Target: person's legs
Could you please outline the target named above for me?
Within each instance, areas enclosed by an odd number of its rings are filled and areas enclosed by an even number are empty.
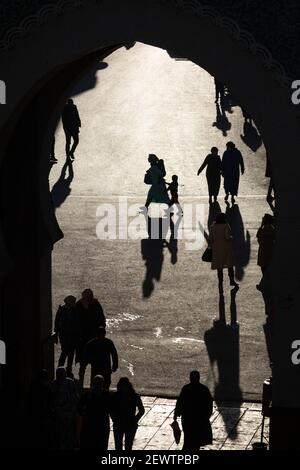
[[[73,159],[74,158],[74,154],[79,142],[79,133],[77,132],[73,133],[72,132],[73,143],[72,147],[70,151],[70,155]]]
[[[218,283],[220,292],[223,292],[223,269],[219,269],[217,270],[218,278]]]
[[[230,281],[230,285],[232,286],[236,286],[238,285],[235,280],[234,277],[234,269],[235,268],[232,267],[228,268],[228,274]]]
[[[65,149],[66,157],[68,158],[70,155],[71,136],[70,132],[65,129],[65,134],[66,142]]]
[[[114,425],[113,429],[115,445],[115,450],[118,451],[122,451],[123,449],[123,443],[124,431],[121,426],[115,425]]]
[[[135,436],[137,430],[137,426],[135,425],[133,426],[132,426],[125,431],[125,451],[131,451],[132,449]]]
[[[72,373],[72,369],[73,363],[75,352],[75,347],[73,346],[72,345],[69,349],[67,356],[67,366],[66,370],[68,375]]]
[[[64,367],[65,362],[68,354],[68,350],[63,347],[62,348],[58,363],[58,367]]]
[[[111,374],[107,373],[103,373],[100,375],[102,375],[104,379],[104,382],[103,386],[105,390],[109,390],[109,388],[111,384]]]

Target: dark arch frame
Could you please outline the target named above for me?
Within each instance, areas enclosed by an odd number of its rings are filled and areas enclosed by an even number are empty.
[[[43,166],[49,153],[51,133],[55,126],[60,108],[67,95],[75,73],[77,76],[93,64],[99,50],[111,51],[119,45],[136,40],[151,45],[171,50],[191,60],[229,85],[236,97],[244,104],[261,130],[262,136],[271,159],[278,199],[277,219],[278,227],[272,279],[269,281],[274,293],[276,308],[276,319],[274,325],[274,387],[273,404],[285,417],[288,405],[299,411],[300,382],[290,359],[290,345],[300,331],[297,263],[300,256],[295,252],[298,242],[298,230],[300,219],[296,209],[298,178],[300,164],[295,157],[299,148],[298,119],[295,109],[291,104],[288,89],[279,79],[274,67],[268,68],[238,40],[196,8],[194,2],[176,2],[125,0],[86,0],[82,9],[68,9],[59,17],[54,17],[44,24],[41,30],[37,28],[11,49],[0,54],[1,69],[5,70],[4,81],[10,85],[6,115],[0,119],[2,145],[0,151],[2,242],[3,271],[1,316],[8,347],[8,376],[10,382],[14,370],[24,370],[26,385],[21,385],[23,378],[18,377],[17,384],[26,390],[33,373],[41,364],[41,344],[51,330],[51,276],[51,248],[60,235],[51,206],[47,186],[47,173]],[[17,294],[13,300],[14,310],[21,310],[20,296],[27,301],[33,316],[25,321],[19,313],[18,320],[28,334],[31,347],[18,349],[18,343],[14,337],[14,326],[9,317],[11,297],[16,290]],[[17,397],[19,414],[24,412],[24,402]],[[21,279],[29,272],[24,288]],[[41,56],[41,46],[48,53]],[[17,175],[12,186],[11,175]],[[18,78],[22,69],[22,84]],[[26,162],[19,157],[26,154]],[[177,8],[180,3],[188,8]],[[25,230],[26,216],[29,229]],[[286,149],[287,140],[289,144],[288,155]],[[32,210],[28,218],[28,206]],[[40,223],[35,227],[36,219]]]

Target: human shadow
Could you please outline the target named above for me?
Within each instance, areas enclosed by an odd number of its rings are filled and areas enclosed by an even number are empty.
[[[141,240],[141,250],[142,258],[145,262],[146,271],[142,289],[144,298],[148,298],[151,296],[155,286],[155,281],[159,282],[161,277],[162,268],[164,260],[164,248],[166,245],[166,236],[170,227],[170,222],[169,218],[153,217],[147,217],[147,227],[149,238]],[[176,247],[172,246],[174,253],[177,246]],[[177,252],[176,254],[176,260],[177,262]]]
[[[169,241],[165,240],[165,245],[164,245],[169,251],[171,255],[171,262],[173,265],[177,263],[178,259],[178,231],[183,217],[181,212],[179,212],[176,217],[175,214],[171,214],[170,219],[170,237]]]
[[[233,239],[234,253],[235,269],[235,273],[236,279],[240,281],[243,279],[245,272],[245,268],[249,263],[251,250],[250,235],[249,230],[245,232],[243,220],[239,209],[239,205],[235,204],[231,206],[227,202],[226,214],[227,220],[231,228]]]
[[[215,383],[214,388],[214,397],[225,425],[227,432],[233,440],[237,438],[236,424],[240,416],[240,404],[243,398],[239,383],[240,379],[240,360],[239,337],[239,327],[237,323],[230,325],[226,324],[224,299],[223,295],[220,295],[219,310],[219,319],[214,321],[213,327],[205,332],[204,339]],[[238,289],[234,288],[231,297],[231,324],[236,316],[236,307],[235,300]],[[235,402],[228,416],[227,408],[223,406],[224,402]],[[217,366],[218,377],[215,376],[214,365]]]
[[[262,143],[262,139],[255,126],[253,125],[252,120],[245,120],[243,128],[243,134],[240,136],[244,143],[254,152],[255,152],[261,147]]]
[[[65,201],[70,194],[71,193],[71,189],[70,185],[73,180],[74,176],[73,166],[71,160],[67,159],[62,168],[61,173],[59,178],[53,186],[51,192],[53,203],[55,209],[61,206]],[[68,169],[68,175],[66,175]]]
[[[103,70],[107,68],[108,64],[105,62],[101,62],[94,64],[92,68],[85,74],[75,86],[72,91],[72,95],[73,97],[89,90],[94,89],[97,85],[98,82],[97,73],[99,70]]]
[[[231,129],[231,124],[228,119],[226,113],[221,106],[217,103],[216,104],[216,119],[214,123],[212,125],[223,132],[223,136],[227,136],[228,131]]]

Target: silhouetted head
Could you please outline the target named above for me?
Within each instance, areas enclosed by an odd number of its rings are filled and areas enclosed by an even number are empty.
[[[74,296],[71,295],[67,296],[64,300],[64,304],[65,302],[66,306],[70,307],[74,306],[76,302],[76,298]]]
[[[56,380],[59,382],[61,382],[65,380],[67,376],[66,371],[66,369],[65,368],[60,366],[56,370]]]
[[[82,293],[82,298],[85,302],[90,303],[93,301],[94,297],[93,291],[90,289],[89,288],[85,289]]]
[[[92,386],[91,387],[93,392],[98,392],[98,393],[103,391],[104,383],[104,379],[102,375],[97,375],[93,378],[92,382]]]
[[[158,157],[154,154],[149,154],[148,158],[148,162],[151,164],[156,164],[158,161]]]
[[[101,339],[105,338],[106,334],[106,330],[105,327],[101,326],[99,327],[98,328],[97,332],[97,336],[100,340]]]
[[[274,223],[274,216],[270,214],[266,213],[263,217],[263,219],[262,220],[264,225],[273,225]]]
[[[46,383],[49,379],[48,373],[46,369],[41,369],[38,373],[37,377],[39,382],[44,383]]]
[[[73,99],[68,99],[67,104],[69,105],[73,105],[74,104]]]
[[[178,176],[176,175],[172,175],[172,181],[177,183],[178,181]]]
[[[233,142],[229,141],[226,145],[227,149],[230,150],[234,149],[235,148],[235,144]]]
[[[193,370],[192,372],[191,370],[190,377],[190,383],[195,384],[195,383],[199,383],[200,381],[200,375],[199,371],[195,370]]]
[[[117,386],[117,390],[120,392],[131,392],[133,391],[133,387],[131,383],[127,377],[122,377],[118,382]]]
[[[214,155],[218,155],[218,148],[216,147],[212,147],[211,150],[211,154]]]
[[[227,223],[226,214],[221,212],[216,215],[215,222],[217,224],[225,224]]]

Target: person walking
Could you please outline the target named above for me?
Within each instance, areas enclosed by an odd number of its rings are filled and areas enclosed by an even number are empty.
[[[215,89],[215,101],[216,105],[220,100],[220,104],[222,108],[224,106],[225,90],[225,86],[222,82],[215,78],[214,77]]]
[[[78,110],[72,99],[69,99],[63,109],[62,116],[62,120],[63,128],[65,133],[66,141],[65,152],[66,150],[66,157],[71,159],[72,161],[75,159],[74,154],[75,151],[79,142],[79,133],[81,125],[81,121],[79,115]],[[73,139],[73,143],[71,148],[71,139]]]
[[[80,342],[80,329],[78,313],[76,309],[76,298],[70,294],[64,300],[64,305],[60,305],[56,314],[54,326],[54,332],[56,336],[56,342],[58,338],[61,346],[61,354],[59,358],[58,365],[60,367],[64,367],[66,359],[67,363],[66,371],[69,378],[72,374],[72,369],[74,357],[78,350]]]
[[[97,375],[93,378],[92,383],[91,390],[82,395],[79,401],[77,409],[79,417],[78,427],[79,441],[81,450],[85,450],[101,452],[106,451],[108,447],[110,428],[109,414],[110,410],[110,399],[109,392],[104,389],[104,379],[101,375]]]
[[[112,340],[106,338],[106,329],[102,326],[98,328],[98,336],[87,343],[84,349],[79,372],[79,378],[81,386],[83,386],[84,380],[84,376],[87,365],[91,363],[91,380],[97,375],[103,376],[104,380],[104,388],[108,390],[111,383],[111,373],[116,371],[118,368],[118,353]]]
[[[260,267],[263,275],[271,262],[275,240],[275,221],[274,216],[266,213],[262,219],[262,222],[256,236],[259,245],[257,263]],[[256,286],[258,290],[261,290],[261,282]]]
[[[157,156],[153,154],[149,154],[148,161],[150,164],[150,168],[146,171],[144,182],[147,184],[151,184],[151,188],[148,192],[147,199],[145,205],[146,209],[148,209],[151,203],[164,203],[169,205],[170,201],[167,191],[166,184],[164,178],[166,173],[163,160],[159,160]]]
[[[176,403],[174,414],[174,421],[177,421],[177,417],[181,417],[182,426],[184,434],[184,439],[183,450],[186,452],[198,452],[199,448],[206,445],[212,444],[212,430],[210,422],[210,418],[213,410],[213,400],[209,389],[204,385],[200,383],[200,374],[196,369],[190,373],[190,383],[185,385],[182,389]]]
[[[183,215],[183,210],[178,198],[178,176],[176,175],[172,175],[172,181],[169,183],[167,183],[167,191],[170,191],[171,199],[169,203],[169,207],[172,208],[175,204],[178,209],[179,213],[179,214]]]
[[[223,269],[227,268],[231,286],[237,287],[238,285],[235,281],[234,276],[233,245],[233,239],[230,226],[227,222],[226,216],[223,212],[216,215],[215,222],[211,225],[209,238],[212,246],[212,257],[211,270],[217,270],[218,276],[220,294],[223,292]]]
[[[84,348],[88,341],[93,340],[97,335],[99,326],[106,327],[106,319],[104,314],[103,309],[99,301],[95,298],[92,289],[85,289],[82,293],[82,297],[76,304],[76,310],[78,315],[80,332],[80,338],[79,359],[81,359],[82,353]]]
[[[212,203],[212,198],[214,198],[214,202],[216,202],[219,194],[221,179],[221,170],[222,164],[221,159],[218,153],[218,148],[212,146],[211,152],[205,159],[203,163],[200,167],[197,173],[198,177],[206,167],[206,175],[208,187],[209,195],[209,203]]]
[[[77,447],[76,436],[76,409],[78,397],[74,381],[66,376],[66,371],[64,367],[58,367],[56,371],[56,379],[53,381],[51,386],[53,403],[55,427],[55,448],[58,450],[73,450]]]
[[[231,195],[232,203],[233,205],[235,202],[235,198],[238,194],[240,175],[240,170],[242,175],[244,174],[245,170],[243,158],[241,153],[235,146],[234,142],[227,142],[227,150],[224,152],[222,160],[222,174],[224,178],[224,187],[226,195],[224,200],[227,202],[230,194]]]
[[[127,377],[122,377],[117,384],[117,392],[113,395],[112,402],[112,410],[111,414],[113,421],[113,428],[115,443],[115,451],[123,451],[123,441],[125,438],[125,451],[131,451],[138,426],[139,421],[145,412],[141,398],[135,391],[132,384]]]

